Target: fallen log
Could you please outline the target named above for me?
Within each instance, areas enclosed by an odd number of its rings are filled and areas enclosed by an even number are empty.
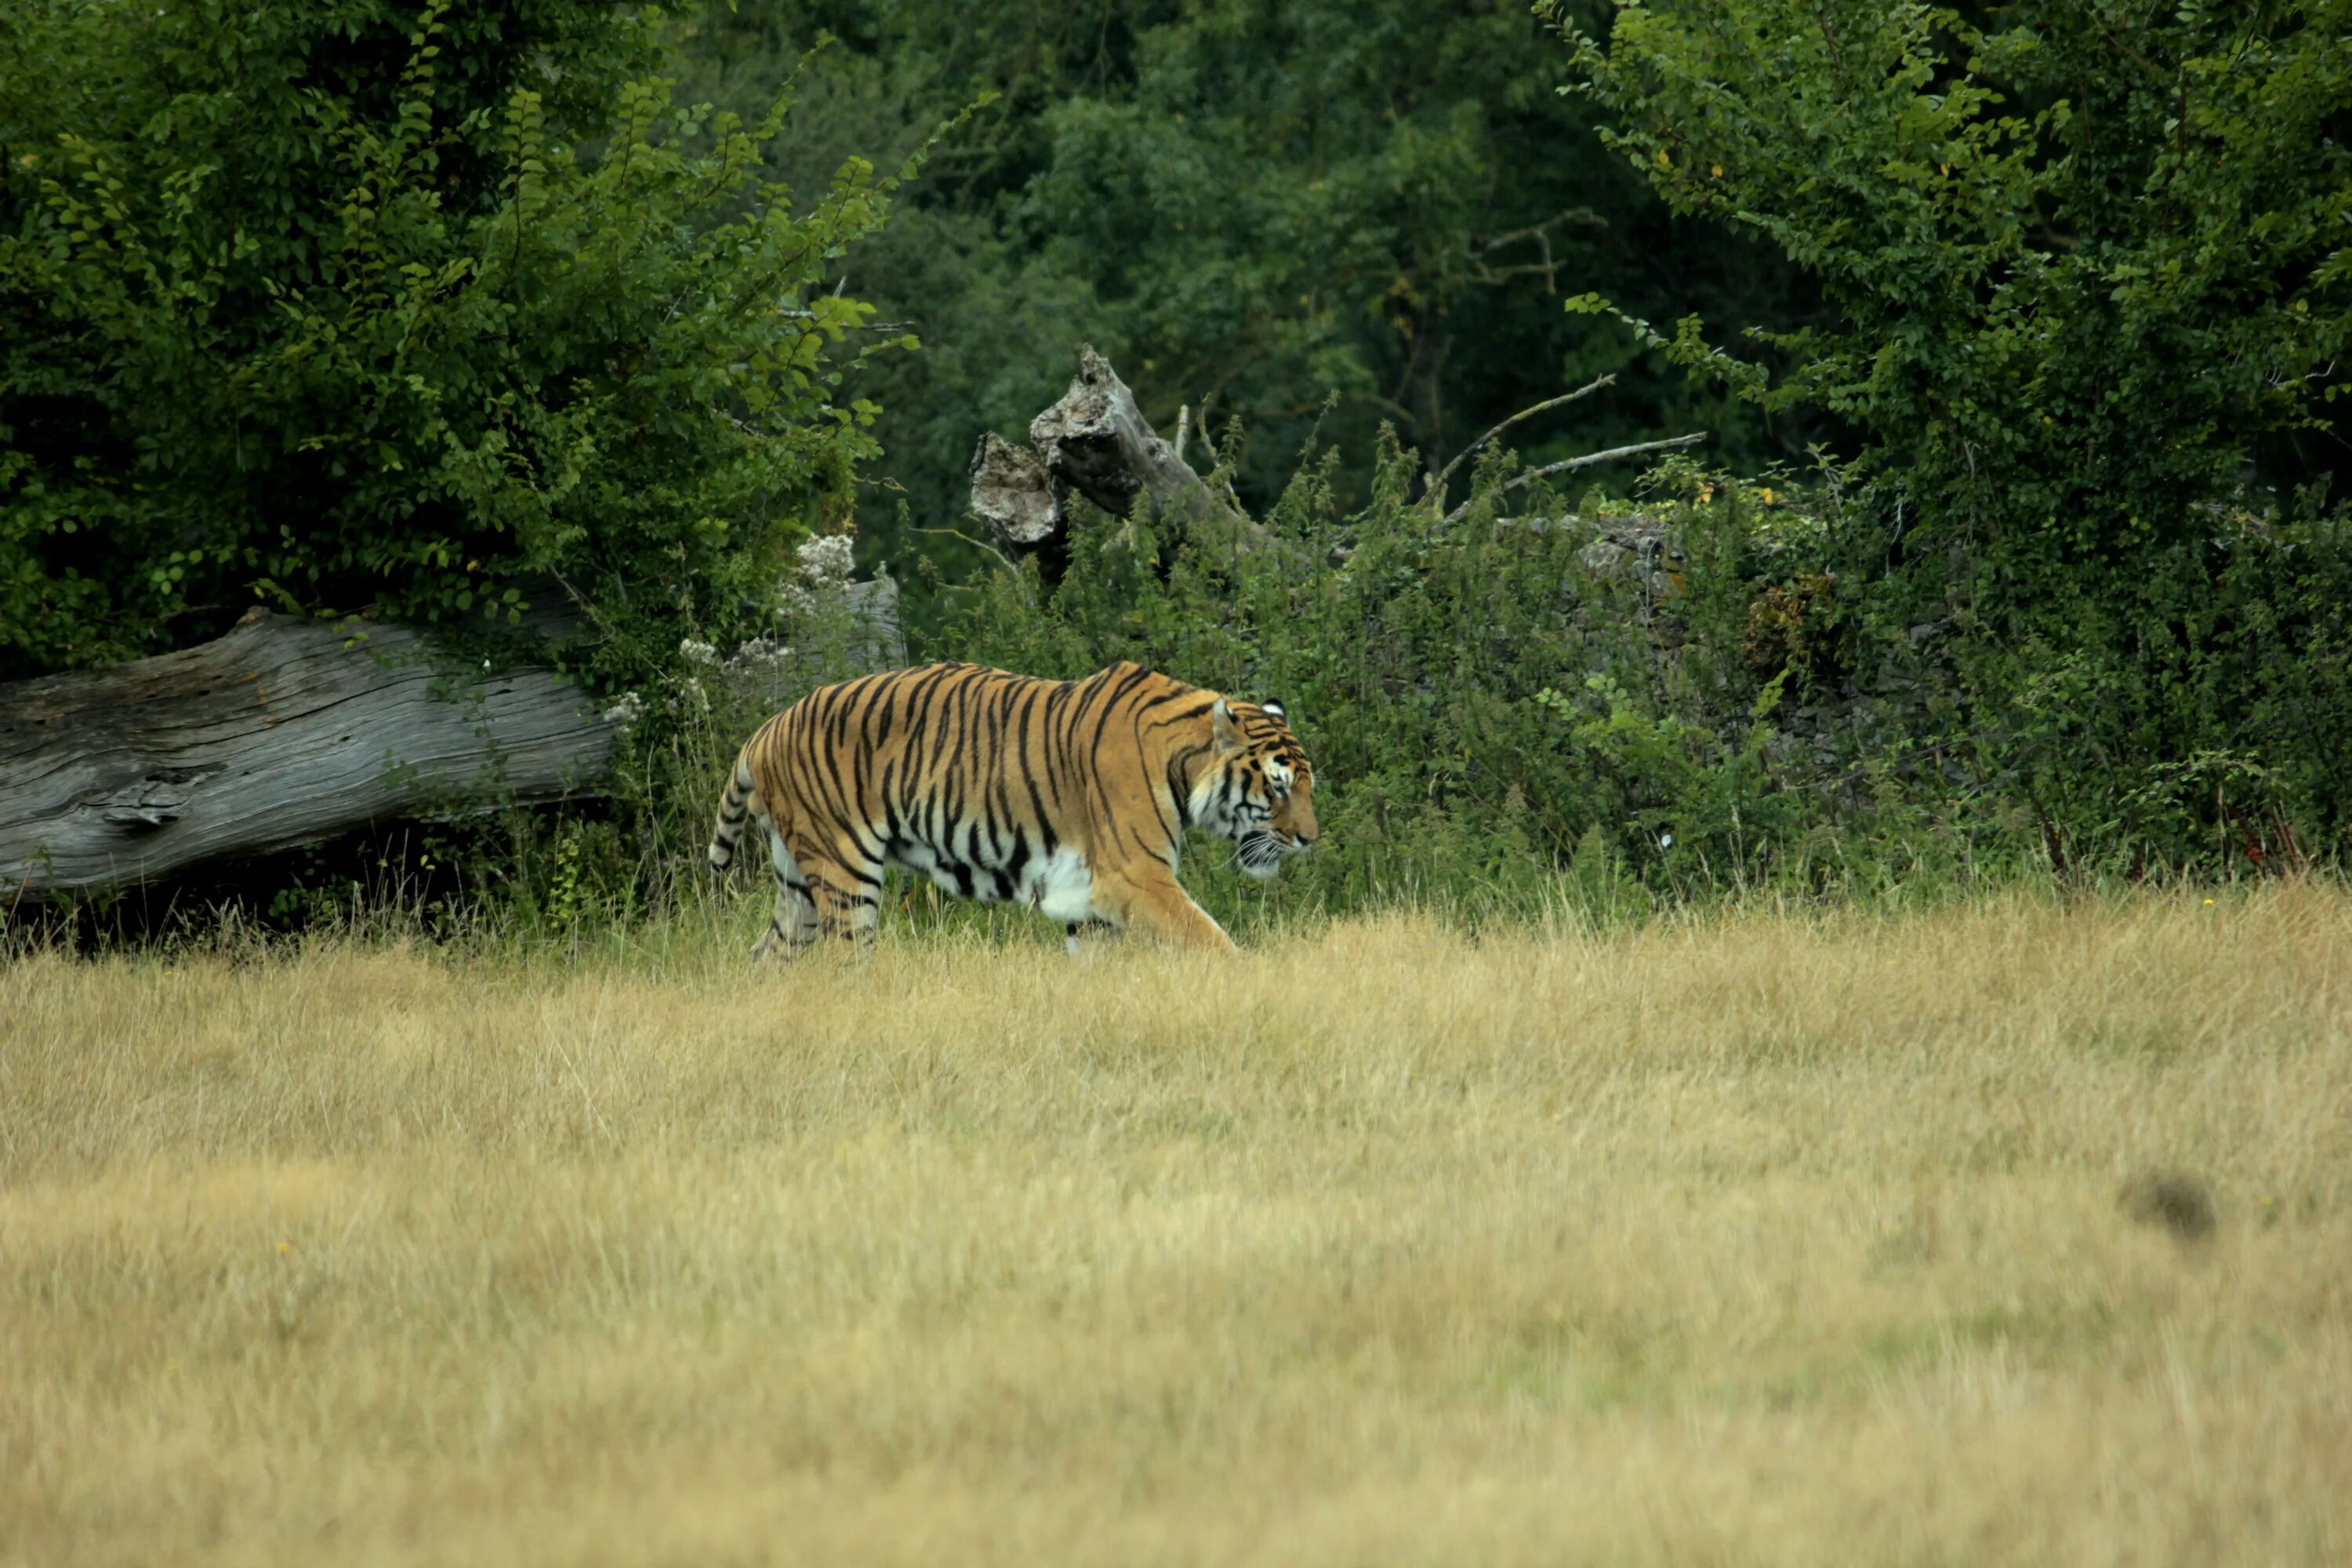
[[[225,637],[194,647],[93,672],[59,675],[0,688],[0,900],[147,881],[201,862],[295,847],[387,820],[440,816],[500,799],[536,804],[594,792],[609,775],[615,731],[592,696],[552,670],[459,671],[412,633],[358,621],[320,623],[256,609]]]
[[[506,804],[534,805],[601,795],[609,790],[621,725],[594,695],[554,669],[467,668],[410,631],[356,619],[313,621],[255,609],[220,639],[110,668],[0,685],[0,911],[23,900],[156,880],[201,863],[293,848],[397,821],[446,818]],[[822,658],[828,676],[904,662],[894,586],[886,581],[836,586],[841,601],[807,658],[735,677],[740,694],[758,706],[781,706],[804,685],[811,658]]]

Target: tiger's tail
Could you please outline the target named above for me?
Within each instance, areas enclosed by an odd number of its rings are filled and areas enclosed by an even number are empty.
[[[738,755],[719,807],[712,837],[707,850],[708,864],[713,877],[723,877],[730,868],[750,811],[756,783],[748,758],[748,747]]]

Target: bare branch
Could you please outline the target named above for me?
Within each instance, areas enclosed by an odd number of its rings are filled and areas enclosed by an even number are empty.
[[[1046,461],[1026,447],[1015,447],[990,431],[981,437],[971,468],[971,510],[1016,547],[1034,547],[1060,530],[1062,521]]]
[[[919,533],[955,538],[993,557],[1010,572],[1013,567],[1013,560],[994,545],[951,528],[934,528],[916,527],[910,531]]]
[[[1444,487],[1456,468],[1466,459],[1507,428],[1543,412],[1576,401],[1613,384],[1615,376],[1609,373],[1584,386],[1519,411],[1490,429],[1465,448],[1429,481],[1424,497],[1434,506],[1442,506]]]
[[[1549,465],[1517,475],[1491,493],[1499,495],[1542,479],[1609,461],[1654,452],[1694,446],[1706,439],[1706,433],[1695,433],[1668,438],[1612,448]],[[1448,524],[1461,520],[1476,501],[1475,497],[1444,517]]]
[[[1553,256],[1549,237],[1551,229],[1568,222],[1606,228],[1606,221],[1588,208],[1579,207],[1563,211],[1537,225],[1476,241],[1471,247],[1472,279],[1488,285],[1499,284],[1513,276],[1534,274],[1543,277],[1547,294],[1558,294],[1557,273],[1559,264]],[[1531,239],[1538,245],[1541,258],[1538,262],[1513,264],[1497,268],[1489,266],[1485,258],[1504,247]]]

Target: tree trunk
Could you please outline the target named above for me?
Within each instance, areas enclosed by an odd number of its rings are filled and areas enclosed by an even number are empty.
[[[408,631],[362,621],[313,622],[256,609],[225,637],[194,647],[112,668],[0,686],[0,910],[22,899],[152,880],[203,862],[293,848],[394,820],[443,818],[508,803],[534,804],[606,793],[619,730],[593,695],[551,669],[467,670]],[[828,629],[812,650],[837,673],[904,662],[894,586],[884,581],[845,588],[838,636]],[[798,681],[775,670],[743,679],[746,696],[781,706]]]
[[[614,734],[592,697],[552,671],[460,672],[408,632],[356,621],[330,625],[256,610],[219,640],[100,671],[56,676],[0,689],[0,899],[149,880],[202,861],[287,849],[385,820],[437,816],[499,800],[539,802],[596,792],[609,775]]]

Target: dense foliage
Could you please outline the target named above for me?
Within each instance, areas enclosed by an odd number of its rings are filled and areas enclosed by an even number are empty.
[[[1450,527],[1418,500],[1415,456],[1393,451],[1369,506],[1346,508],[1311,474],[1271,514],[1293,549],[1194,541],[1150,571],[1149,531],[1098,527],[1058,591],[1007,575],[963,637],[1055,669],[1129,655],[1286,699],[1333,782],[1328,858],[1307,877],[1344,902],[1399,882],[1451,889],[1603,866],[1655,889],[1758,882],[1807,889],[2034,863],[2069,872],[2263,871],[2341,857],[2352,813],[2352,529],[2327,494],[2344,450],[2339,361],[2351,312],[2352,62],[2344,5],[2164,10],[2074,0],[1984,8],[1694,0],[1619,8],[1605,42],[1568,28],[1588,99],[1611,113],[1602,136],[1679,211],[1748,230],[1814,277],[1835,315],[1793,331],[1753,324],[1739,352],[1718,349],[1696,312],[1667,331],[1594,290],[1569,305],[1773,411],[1810,409],[1852,437],[1821,468],[1760,486],[1672,468],[1657,475],[1641,539],[1666,563],[1612,574],[1628,526],[1594,497],[1574,516],[1525,491]]]
[[[1765,237],[1818,279],[1835,318],[1795,333],[1759,334],[1791,363],[1783,376],[1711,346],[1697,318],[1643,336],[1773,408],[1815,407],[1857,432],[1835,562],[1859,633],[1892,637],[1922,622],[1950,625],[1965,696],[1944,737],[1974,752],[1983,790],[2031,805],[2060,859],[2084,849],[2186,853],[2189,826],[2258,856],[2300,836],[2342,844],[2352,749],[2352,683],[2346,675],[2352,546],[2328,490],[2352,469],[2344,362],[2352,314],[2352,8],[2342,0],[2174,5],[2087,0],[1957,5],[1836,0],[1800,8],[1760,0],[1679,0],[1620,7],[1605,41],[1567,26],[1591,97],[1612,111],[1606,139],[1679,211]]]
[[[1265,506],[1282,490],[1312,432],[1342,454],[1335,483],[1352,504],[1368,495],[1375,432],[1384,422],[1425,459],[1447,455],[1509,413],[1608,371],[1620,377],[1612,392],[1524,435],[1532,457],[1559,457],[1672,431],[1709,430],[1717,451],[1742,468],[1802,453],[1809,418],[1769,416],[1679,372],[1606,323],[1562,312],[1563,298],[1595,289],[1650,314],[1689,310],[1785,326],[1810,319],[1810,284],[1767,244],[1680,218],[1595,142],[1596,106],[1558,95],[1574,66],[1521,0],[1475,0],[1434,9],[1403,0],[1129,0],[1097,7],[940,5],[936,0],[740,0],[709,6],[684,27],[685,95],[749,104],[822,28],[843,39],[811,72],[808,104],[770,154],[786,174],[830,167],[847,148],[911,145],[945,113],[987,90],[1001,96],[927,168],[856,270],[854,289],[922,333],[926,352],[877,367],[886,458],[874,470],[902,488],[916,526],[941,528],[963,513],[966,468],[981,430],[1017,435],[1067,384],[1076,343],[1092,341],[1119,366],[1164,432],[1189,408],[1193,429],[1244,431],[1234,477],[1245,501]],[[887,488],[863,509],[867,554],[899,564],[944,542],[935,534],[901,539]]]
[[[636,712],[622,770],[634,796],[604,820],[519,821],[503,858],[474,844],[472,884],[559,928],[664,889],[690,858],[719,766],[759,707],[845,668],[846,530],[910,580],[918,650],[1067,676],[1134,657],[1202,684],[1286,700],[1322,771],[1328,846],[1269,890],[1211,878],[1219,911],[1430,894],[1674,896],[1727,885],[1848,889],[2022,865],[2132,874],[2341,863],[2352,827],[2352,577],[2343,363],[2352,314],[2352,0],[1950,3],[1563,0],[1552,5],[1142,0],[1093,10],[945,7],[930,0],[739,0],[666,20],[584,0],[139,9],[39,0],[0,13],[0,676],[91,664],[200,639],[253,604],[487,626],[559,580],[591,607],[595,635],[573,653]],[[1067,572],[1053,584],[956,538],[975,435],[1019,429],[1060,391],[1079,340],[1106,349],[1166,429],[1184,416],[1265,532],[1083,516]],[[1697,462],[1613,473],[1575,498],[1511,476],[1569,453],[1696,427],[1716,437]],[[1523,426],[1433,506],[1428,473],[1498,418],[1606,371],[1614,388]],[[935,127],[978,105],[927,165]]]
[[[672,663],[683,630],[737,625],[784,572],[791,545],[846,497],[875,411],[845,387],[871,308],[837,291],[844,250],[880,225],[893,184],[856,160],[799,210],[761,172],[784,109],[773,83],[756,122],[673,104],[653,21],[593,0],[530,0],[495,7],[375,0],[265,7],[194,0],[152,8],[31,0],[0,13],[0,676],[101,663],[201,639],[255,603],[304,612],[366,607],[415,622],[510,616],[552,576],[585,597],[600,621],[592,661],[617,679]]]
[[[1798,366],[1776,385],[1745,371],[1734,378],[1772,405],[1825,405],[1865,433],[1863,472],[1896,468],[1920,516],[1918,545],[1983,533],[2042,535],[2069,560],[2130,564],[2194,531],[2193,503],[2233,493],[2245,464],[2269,488],[2352,470],[2342,426],[2343,361],[2352,344],[2352,68],[2344,50],[2352,8],[2345,0],[2182,6],[2069,0],[1971,8],[1843,0],[1801,10],[1755,0],[1691,0],[1621,10],[1608,45],[1575,38],[1592,93],[1622,120],[1603,136],[1679,210],[1759,232],[1821,279],[1836,321],[1791,336]]]

